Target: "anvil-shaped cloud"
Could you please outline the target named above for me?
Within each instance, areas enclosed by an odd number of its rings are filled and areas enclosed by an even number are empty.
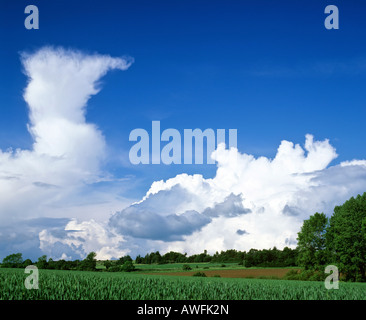
[[[93,196],[87,196],[89,201],[84,201],[90,206],[80,206],[85,186],[99,181],[103,176],[101,165],[106,156],[106,144],[104,136],[97,126],[86,122],[86,103],[91,96],[97,94],[100,89],[99,80],[111,69],[127,70],[134,60],[130,58],[114,58],[107,55],[93,54],[89,55],[73,50],[68,50],[61,48],[45,47],[33,53],[23,53],[21,57],[24,73],[29,79],[23,95],[29,109],[29,119],[28,130],[34,140],[30,150],[0,150],[0,211],[1,235],[10,239],[17,232],[11,227],[12,234],[6,231],[10,225],[15,226],[20,220],[29,219],[30,224],[37,218],[48,216],[53,218],[66,217],[70,219],[77,211],[79,215],[92,215],[101,209],[100,205],[92,206],[90,201]],[[0,251],[5,254],[12,250],[22,251],[11,246],[12,240]],[[52,219],[46,221],[48,226],[52,227]]]

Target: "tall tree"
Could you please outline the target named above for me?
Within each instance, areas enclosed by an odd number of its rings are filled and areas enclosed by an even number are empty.
[[[79,266],[79,269],[87,271],[95,271],[96,269],[96,253],[94,252],[90,252],[84,260],[82,260]]]
[[[304,221],[301,230],[298,234],[298,248],[298,264],[306,269],[316,269],[323,265],[327,262],[327,258],[328,254],[326,248],[326,234],[328,222],[328,219],[324,213],[316,213],[308,219]]]
[[[39,269],[47,269],[48,267],[47,256],[45,255],[41,255],[43,256],[39,257],[37,262],[36,265]]]
[[[330,225],[327,234],[327,242],[332,254],[332,258],[337,265],[341,273],[345,275],[348,280],[357,280],[365,281],[366,277],[365,273],[366,269],[366,192],[362,196],[360,194],[355,198],[353,197],[340,206],[335,207],[334,213],[330,219]]]
[[[23,261],[22,254],[20,253],[17,253],[9,255],[8,256],[4,258],[2,263],[4,267],[21,267]]]

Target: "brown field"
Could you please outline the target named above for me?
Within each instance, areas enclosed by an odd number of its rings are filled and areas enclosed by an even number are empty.
[[[272,268],[274,269],[268,268],[270,269],[235,269],[229,270],[231,269],[225,270],[207,270],[199,271],[205,273],[207,277],[211,277],[216,275],[220,275],[220,277],[227,278],[246,278],[269,277],[274,277],[281,278],[291,269],[287,268]],[[192,276],[198,271],[186,271],[182,272],[173,272],[145,273],[148,274],[153,274],[179,276]]]

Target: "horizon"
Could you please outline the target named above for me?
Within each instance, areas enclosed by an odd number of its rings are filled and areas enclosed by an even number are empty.
[[[263,251],[267,250],[268,251],[273,250],[284,251],[285,248],[292,250],[296,250],[296,248],[292,249],[288,247],[284,247],[282,250],[278,249],[274,246],[273,248],[265,248],[260,250],[253,248],[247,251],[242,251],[233,249],[229,249],[224,251],[223,250],[219,252],[217,250],[214,254],[210,254],[207,250],[203,250],[202,252],[190,255],[186,255],[186,253],[171,251],[161,254],[161,258],[162,257],[166,254],[173,253],[177,253],[187,257],[188,258],[199,255],[204,254],[212,257],[217,254],[221,254],[228,251],[234,251],[242,253],[249,253],[249,251],[254,250]],[[159,251],[155,251],[157,252],[148,252],[144,255],[136,255],[135,257],[131,257],[131,256],[127,254],[127,255],[119,257],[114,257],[111,259],[96,259],[96,261],[113,261],[118,260],[122,258],[130,257],[133,261],[135,261],[137,257],[143,258],[147,255],[154,254]],[[19,252],[15,253],[13,253],[9,255],[17,254],[21,254],[22,256],[23,262],[24,262],[29,259],[30,260],[36,264],[36,260],[32,260],[23,256],[23,254]],[[59,261],[64,259],[54,260],[51,257],[47,260],[52,259],[52,261]],[[75,260],[70,260],[72,261],[76,261],[76,260],[82,261],[82,259],[77,259]],[[89,252],[87,254],[91,253],[93,252]],[[37,257],[40,258],[42,257]]]

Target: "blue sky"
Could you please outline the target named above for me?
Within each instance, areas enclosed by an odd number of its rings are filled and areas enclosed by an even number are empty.
[[[30,1],[12,1],[2,4],[0,15],[0,71],[0,149],[4,151],[8,148],[32,149],[33,140],[27,129],[28,109],[22,95],[27,84],[20,58],[20,52],[34,52],[47,45],[79,50],[87,54],[105,54],[115,57],[129,56],[134,58],[133,65],[123,72],[113,70],[101,79],[101,91],[87,102],[86,122],[95,123],[104,135],[108,149],[108,157],[102,167],[117,179],[128,179],[126,184],[117,182],[94,183],[83,189],[80,194],[87,194],[110,188],[120,188],[119,196],[134,199],[143,197],[154,181],[171,178],[181,173],[202,174],[205,179],[216,177],[216,165],[177,165],[133,166],[128,163],[128,151],[132,144],[128,139],[129,133],[137,127],[150,131],[152,120],[160,120],[162,129],[175,128],[182,132],[186,128],[238,129],[238,152],[274,159],[282,139],[304,146],[305,134],[312,134],[317,141],[328,139],[339,156],[331,160],[332,165],[366,157],[364,145],[366,134],[364,127],[365,112],[366,45],[364,16],[366,12],[366,4],[362,1],[248,1],[54,1],[39,0],[31,3],[38,6],[40,13],[40,30],[28,30],[24,29],[24,8]],[[324,26],[324,8],[329,4],[337,5],[340,12],[340,30],[327,30]]]
[[[326,1],[284,1],[277,3],[270,1],[188,1],[181,2],[161,1],[94,1],[84,2],[66,1],[38,1],[40,12],[40,30],[25,30],[23,23],[26,0],[3,4],[1,24],[1,68],[3,76],[0,83],[2,95],[0,145],[3,149],[9,146],[30,148],[31,140],[24,124],[27,120],[26,108],[20,94],[26,80],[21,71],[19,51],[31,51],[47,44],[80,49],[89,52],[107,53],[113,56],[130,55],[137,61],[127,73],[110,73],[104,80],[103,91],[90,101],[87,117],[102,128],[108,140],[117,148],[128,147],[127,134],[136,127],[150,128],[152,120],[161,120],[162,127],[185,128],[238,128],[238,145],[241,150],[258,155],[274,156],[279,140],[286,139],[302,142],[305,133],[311,133],[320,139],[329,138],[340,153],[339,160],[361,157],[365,154],[356,142],[365,139],[363,127],[364,105],[363,85],[365,78],[366,60],[364,54],[366,40],[360,36],[365,30],[362,13],[366,7],[361,1],[338,2],[341,17],[339,30],[328,31],[324,27]]]

